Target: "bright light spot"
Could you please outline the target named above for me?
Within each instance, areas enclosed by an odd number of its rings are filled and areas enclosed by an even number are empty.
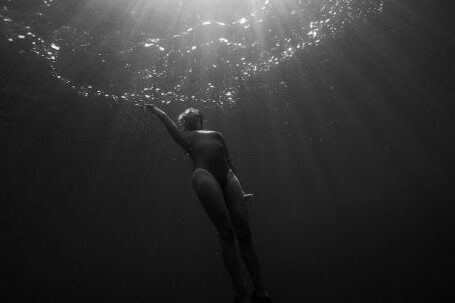
[[[314,30],[309,32],[308,31],[308,35],[312,37],[313,38],[315,38],[317,36],[317,32]]]
[[[51,47],[56,50],[60,50],[60,47],[53,43],[52,42]]]

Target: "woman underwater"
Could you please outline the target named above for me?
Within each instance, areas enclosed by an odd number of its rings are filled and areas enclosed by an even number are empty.
[[[193,165],[192,184],[200,201],[217,230],[220,238],[224,263],[228,271],[236,292],[235,303],[245,303],[248,299],[248,293],[241,272],[240,258],[237,253],[236,244],[237,239],[242,258],[253,283],[255,289],[251,297],[253,303],[272,303],[262,281],[258,259],[253,245],[245,199],[252,197],[252,194],[244,194],[229,157],[225,140],[220,132],[203,129],[203,118],[198,109],[188,108],[178,118],[181,127],[180,129],[165,112],[153,105],[147,103],[146,108],[156,115],[164,125],[172,137],[192,159]]]

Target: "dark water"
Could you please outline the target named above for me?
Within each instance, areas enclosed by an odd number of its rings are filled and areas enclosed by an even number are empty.
[[[178,6],[178,1],[1,1],[0,82],[1,201],[0,208],[1,295],[13,303],[23,298],[62,302],[233,302],[233,291],[222,263],[217,235],[192,190],[190,180],[191,164],[156,119],[137,106],[148,99],[161,104],[174,117],[189,104],[203,108],[208,128],[218,129],[225,135],[242,184],[257,197],[249,203],[251,224],[266,283],[275,302],[386,302],[424,297],[435,300],[450,291],[447,276],[453,272],[452,231],[453,227],[454,171],[453,101],[454,97],[454,25],[450,9],[433,1],[274,1],[263,10],[261,1],[237,1],[213,2],[192,0]],[[341,12],[315,35],[309,34],[332,9]],[[252,12],[267,24],[260,32]],[[186,33],[191,26],[195,36],[168,38]]]

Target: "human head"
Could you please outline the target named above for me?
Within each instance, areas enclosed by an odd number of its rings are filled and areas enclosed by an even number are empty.
[[[183,112],[179,115],[178,120],[179,123],[184,130],[191,131],[195,130],[202,129],[203,125],[203,117],[199,110],[194,108],[188,108]]]

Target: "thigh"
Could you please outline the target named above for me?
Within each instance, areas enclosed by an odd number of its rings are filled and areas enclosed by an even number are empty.
[[[249,236],[250,232],[248,211],[242,189],[239,181],[235,175],[231,170],[227,177],[227,182],[225,186],[224,193],[226,202],[234,228],[239,239]]]
[[[218,182],[212,174],[206,170],[201,168],[198,168],[193,172],[192,183],[200,201],[219,233],[224,233],[232,231],[232,226],[227,208],[224,199],[223,192]]]

